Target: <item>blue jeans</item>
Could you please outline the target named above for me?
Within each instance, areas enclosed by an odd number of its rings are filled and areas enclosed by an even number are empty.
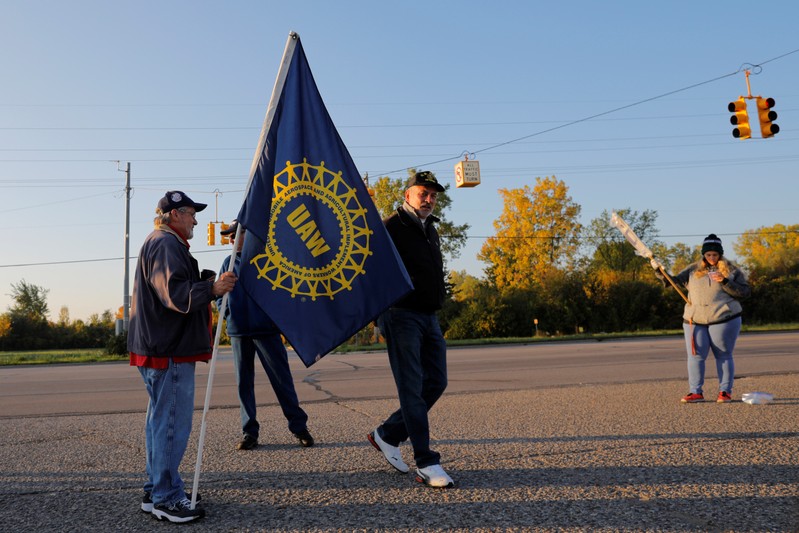
[[[300,407],[289,365],[287,352],[279,333],[270,335],[250,337],[232,336],[231,340],[240,404],[240,414],[243,433],[258,439],[260,426],[256,418],[256,405],[254,385],[254,362],[256,353],[267,375],[283,413],[288,422],[288,428],[293,434],[306,430],[308,417],[304,410]]]
[[[719,392],[732,393],[734,377],[734,368],[733,353],[736,341],[741,328],[741,317],[726,322],[712,325],[683,324],[687,354],[687,363],[690,393],[703,394],[703,390],[706,360],[711,349],[715,358],[719,383]],[[692,338],[696,353],[692,354]]]
[[[192,419],[194,408],[195,374],[195,363],[174,363],[170,357],[168,369],[156,369],[144,367],[138,367],[144,381],[149,397],[145,426],[146,444],[146,471],[148,479],[144,486],[145,491],[150,492],[154,504],[171,504],[185,497],[184,484],[178,470],[187,446],[192,427]]]
[[[396,308],[392,308],[383,313],[378,320],[378,324],[387,343],[388,356],[398,393],[400,409],[389,416],[378,429],[381,437],[386,443],[395,446],[409,438],[413,448],[416,467],[421,468],[440,463],[440,455],[431,449],[428,413],[447,387],[446,346],[436,315]]]

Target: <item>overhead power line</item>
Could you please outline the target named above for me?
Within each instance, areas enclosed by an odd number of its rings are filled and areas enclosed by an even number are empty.
[[[543,130],[494,145],[489,147],[474,151],[473,154],[481,153],[540,135],[554,131],[614,113],[695,88],[715,82],[738,74],[744,69],[745,65],[741,65],[736,71],[674,90],[605,111],[564,123],[554,127]],[[461,159],[460,155],[448,158],[403,168],[391,171],[387,174],[393,174],[406,171],[411,168],[422,168],[441,163]],[[750,65],[755,67],[783,58],[792,54],[799,52],[799,48],[775,57],[764,61],[757,65]]]
[[[123,261],[124,257],[112,257],[110,258],[101,258],[27,263],[0,265],[0,268],[11,268],[41,266],[46,266],[114,261]],[[483,239],[508,240],[512,239],[529,240],[559,239],[563,236],[490,236],[474,235],[465,237],[468,239]],[[702,238],[706,234],[679,234],[677,235],[653,235],[652,238],[657,239],[690,238]],[[797,234],[799,231],[755,231],[755,235],[764,235]],[[219,249],[203,250],[193,251],[192,254],[199,254],[223,252],[229,252],[224,246]],[[734,237],[744,235],[744,233],[718,233],[717,235],[728,237]],[[588,241],[592,237],[588,236],[583,236],[578,239],[584,241]],[[131,256],[130,260],[136,260],[139,256]],[[441,238],[446,238],[443,234]]]

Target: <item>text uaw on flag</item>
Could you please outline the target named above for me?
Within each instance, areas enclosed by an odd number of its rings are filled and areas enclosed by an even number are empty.
[[[412,284],[363,182],[324,105],[312,75],[298,35],[291,33],[268,109],[246,196],[237,220],[247,231],[242,252],[239,284],[275,322],[305,364],[309,366],[357,332],[412,288]]]

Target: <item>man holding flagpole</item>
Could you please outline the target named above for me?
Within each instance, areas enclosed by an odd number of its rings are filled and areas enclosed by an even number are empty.
[[[428,413],[447,387],[446,346],[435,312],[444,305],[445,285],[439,235],[434,225],[439,219],[432,214],[439,193],[445,190],[430,172],[416,172],[407,183],[404,203],[384,223],[414,285],[414,290],[397,302],[379,317],[378,324],[386,340],[390,364],[397,388],[400,408],[368,435],[368,440],[396,470],[405,473],[410,469],[403,460],[399,447],[400,442],[410,439],[416,465],[416,480],[430,487],[451,487],[455,483],[440,465],[440,454],[431,449]]]
[[[197,260],[189,253],[189,244],[197,224],[196,214],[208,205],[195,202],[181,191],[168,191],[158,203],[154,229],[142,245],[135,273],[128,341],[130,365],[138,367],[149,395],[145,429],[147,482],[145,482],[141,510],[161,519],[182,523],[202,518],[205,514],[203,508],[192,508],[178,470],[187,446],[191,430],[194,407],[195,367],[197,361],[207,362],[211,357],[211,301],[233,290],[236,282],[235,273],[225,272],[216,279],[215,272],[208,270],[199,271]]]

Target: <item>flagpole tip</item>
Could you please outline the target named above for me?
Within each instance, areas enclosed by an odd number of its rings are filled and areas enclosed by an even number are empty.
[[[289,36],[290,38],[295,40],[299,38],[299,37],[298,33],[294,31],[290,31]]]

